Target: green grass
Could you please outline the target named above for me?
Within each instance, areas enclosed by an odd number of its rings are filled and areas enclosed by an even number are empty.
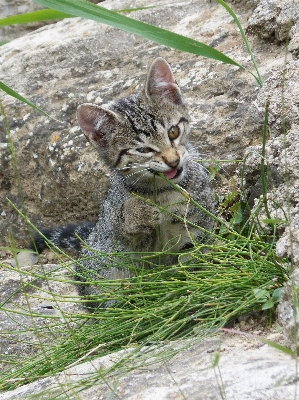
[[[114,254],[116,261],[125,268],[133,268],[137,275],[132,278],[121,281],[99,281],[103,291],[96,299],[100,303],[108,300],[116,300],[116,306],[105,310],[99,309],[92,314],[86,313],[77,314],[61,312],[63,316],[62,320],[56,319],[48,329],[56,340],[46,345],[37,356],[24,358],[21,363],[22,367],[8,369],[0,375],[0,390],[11,389],[23,383],[27,383],[36,379],[57,373],[80,359],[85,361],[129,347],[133,347],[134,351],[120,360],[113,369],[130,369],[133,356],[135,368],[144,364],[151,351],[174,340],[191,338],[194,342],[216,333],[237,316],[262,308],[264,298],[255,294],[257,289],[272,293],[276,289],[281,287],[288,277],[288,265],[286,261],[278,259],[272,243],[268,243],[257,237],[249,238],[236,234],[235,240],[222,238],[220,243],[218,234],[214,245],[200,245],[190,252],[180,255],[178,265],[168,267],[156,265],[150,269],[136,267],[136,259],[133,254]],[[38,273],[25,272],[30,279],[30,287],[39,290],[34,281],[38,279],[65,281],[72,282],[72,276],[59,275],[59,267],[54,273],[43,274],[43,269]],[[174,350],[171,345],[168,350],[152,354],[154,362],[173,356]],[[80,301],[76,298],[52,293],[53,297],[58,303]],[[22,314],[28,315],[33,320],[42,316],[30,310],[22,309]],[[99,371],[97,379],[103,378],[112,371],[111,369]],[[144,254],[141,262],[145,267],[152,255]],[[45,291],[45,299],[39,294],[41,301],[45,301],[52,292]],[[66,268],[71,271],[70,262],[62,264],[61,268]],[[13,315],[14,311],[2,304],[2,308]],[[148,350],[144,353],[140,351],[146,345]],[[44,316],[45,320],[50,317]]]

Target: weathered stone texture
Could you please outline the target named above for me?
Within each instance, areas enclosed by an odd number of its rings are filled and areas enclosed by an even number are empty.
[[[260,154],[265,105],[269,100],[269,124],[271,137],[267,142],[266,159],[274,175],[274,187],[269,193],[269,209],[272,217],[288,221],[279,226],[280,239],[277,246],[278,256],[289,256],[294,262],[295,272],[292,280],[286,287],[279,310],[279,317],[287,346],[298,348],[298,320],[294,306],[294,295],[298,294],[299,244],[298,228],[299,224],[299,30],[298,1],[255,0],[250,2],[234,1],[232,5],[247,31],[265,85],[261,90],[252,76],[243,70],[211,60],[175,51],[113,28],[82,19],[69,19],[42,28],[0,48],[1,80],[57,118],[59,122],[50,119],[8,96],[2,95],[14,145],[23,196],[19,192],[14,165],[5,131],[3,117],[0,127],[0,212],[1,216],[0,227],[1,246],[8,243],[8,229],[12,228],[17,245],[26,245],[28,237],[24,222],[6,201],[7,197],[20,208],[24,205],[31,220],[39,226],[48,226],[62,222],[96,218],[99,205],[107,187],[107,173],[95,149],[88,146],[76,122],[76,107],[86,101],[104,105],[118,96],[123,96],[142,88],[147,67],[156,56],[163,56],[169,61],[188,104],[193,121],[193,139],[200,147],[206,159],[237,159],[248,153],[245,177],[248,188],[255,185],[260,177]],[[186,35],[215,47],[253,71],[251,60],[231,16],[215,1],[186,1],[176,0],[167,5],[164,0],[156,0],[158,7],[134,12],[130,16]],[[286,384],[281,391],[272,380],[269,386],[257,386],[256,397],[245,391],[241,399],[293,398],[293,386]],[[107,7],[115,9],[144,6],[144,0],[113,0],[104,2]],[[234,367],[227,370],[228,388],[230,371],[235,371],[236,359],[230,361]],[[230,175],[232,171],[223,166],[223,174]],[[165,388],[165,397],[159,398],[172,398]],[[272,365],[272,354],[266,361]],[[236,388],[232,384],[231,399]],[[244,356],[238,351],[237,360]],[[285,375],[287,383],[292,378]]]
[[[271,218],[282,221],[276,228],[280,238],[277,243],[276,250],[279,257],[289,257],[290,263],[291,281],[286,285],[278,311],[278,320],[282,327],[286,345],[294,349],[299,348],[298,336],[299,330],[298,311],[296,307],[297,302],[299,282],[298,278],[299,262],[299,157],[299,76],[298,39],[299,3],[291,1],[262,1],[249,21],[249,26],[261,29],[254,31],[263,36],[261,31],[272,33],[267,38],[274,37],[280,41],[288,41],[289,36],[291,39],[285,52],[285,61],[283,65],[274,65],[266,80],[263,88],[259,93],[255,102],[258,112],[263,112],[265,103],[269,102],[269,127],[270,137],[266,144],[266,162],[274,179],[269,187],[267,198]],[[247,148],[248,157],[246,162],[245,185],[252,186],[260,179],[260,163],[261,145]],[[260,215],[260,221],[268,217],[265,212]],[[292,30],[287,32],[287,27]]]
[[[223,337],[217,336],[202,343],[182,342],[173,342],[163,348],[164,352],[168,350],[182,349],[177,356],[170,361],[165,360],[152,366],[145,360],[142,368],[119,375],[111,374],[105,378],[105,382],[101,379],[95,379],[94,384],[81,390],[79,394],[75,392],[76,385],[83,386],[85,381],[102,368],[107,369],[124,357],[128,356],[131,368],[134,361],[134,357],[129,358],[135,349],[129,349],[74,366],[53,377],[46,378],[5,393],[0,394],[0,400],[13,400],[27,398],[34,395],[41,399],[48,399],[50,394],[59,398],[66,395],[70,399],[77,399],[78,394],[82,400],[97,399],[108,400],[112,396],[128,400],[149,400],[153,399],[166,400],[188,399],[201,400],[220,400],[224,398],[224,393],[227,398],[235,400],[293,400],[296,389],[296,360],[282,352],[260,343],[252,338],[240,337]],[[212,365],[219,354],[219,363],[214,369]]]
[[[298,21],[299,13],[299,3],[295,0],[261,0],[248,21],[248,31],[257,34],[265,39],[275,38],[278,42],[287,41],[290,36],[290,30],[297,19]]]
[[[25,207],[30,220],[39,227],[55,225],[65,221],[92,220],[96,218],[99,205],[107,187],[107,179],[100,160],[95,150],[88,146],[76,122],[76,107],[86,101],[104,105],[118,96],[124,96],[136,90],[141,90],[148,65],[157,56],[163,56],[169,61],[189,105],[193,122],[193,136],[205,158],[240,158],[247,146],[260,140],[262,113],[258,114],[252,104],[258,93],[257,84],[253,77],[243,70],[211,60],[172,50],[119,30],[87,20],[69,19],[44,27],[0,48],[0,68],[3,81],[62,122],[52,120],[5,94],[3,103],[8,120],[15,149],[23,195],[21,197],[16,181],[16,174],[3,124],[1,132],[1,193],[0,197],[2,218],[0,229],[2,244],[8,244],[8,230],[10,226],[18,244],[25,245],[29,238],[23,221],[6,201],[7,197],[19,208]],[[129,16],[185,34],[214,46],[251,69],[250,59],[230,15],[215,2],[206,1],[194,2],[181,2],[177,0],[169,6],[160,1],[158,7],[133,13]],[[132,6],[129,2],[105,2],[106,6],[117,9]],[[267,54],[262,57],[262,68],[268,70],[272,67]],[[240,19],[245,25],[250,13],[248,9],[240,12]],[[276,64],[281,58],[280,51],[273,47],[276,55]],[[136,1],[134,7],[143,6],[143,1]]]

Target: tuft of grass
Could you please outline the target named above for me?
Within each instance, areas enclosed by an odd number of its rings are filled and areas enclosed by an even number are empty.
[[[41,377],[50,376],[72,365],[131,347],[132,351],[122,357],[113,367],[99,371],[90,381],[102,379],[115,370],[129,370],[146,364],[146,359],[150,354],[152,362],[171,357],[177,352],[171,343],[180,339],[198,341],[218,332],[237,316],[253,311],[262,306],[265,300],[262,296],[257,296],[257,291],[268,293],[274,298],[277,291],[288,278],[288,267],[287,260],[279,259],[276,255],[273,241],[265,241],[256,235],[249,237],[236,232],[234,236],[215,234],[213,244],[199,244],[191,251],[178,254],[178,264],[173,266],[164,266],[163,259],[171,250],[160,253],[160,264],[157,263],[157,254],[147,254],[117,253],[111,254],[117,266],[134,270],[136,276],[122,280],[100,280],[86,283],[101,286],[101,294],[88,299],[52,293],[50,289],[39,293],[39,299],[44,302],[52,295],[57,305],[83,300],[87,306],[89,301],[95,301],[101,304],[110,301],[115,301],[115,307],[95,310],[92,314],[66,312],[60,309],[61,317],[42,315],[45,320],[53,320],[47,329],[55,340],[51,343],[45,344],[39,354],[22,359],[19,367],[14,366],[1,373],[0,390],[8,390]],[[71,276],[73,262],[67,261],[53,273],[22,271],[24,276],[23,291],[27,288],[38,290],[37,280],[43,279],[52,282],[74,283]],[[14,310],[3,304],[1,309],[11,314],[20,313],[34,319],[42,317],[30,309]],[[63,275],[59,268],[69,270],[68,276]],[[168,350],[161,350],[161,345],[169,344]],[[95,252],[96,257],[101,256],[100,252]]]

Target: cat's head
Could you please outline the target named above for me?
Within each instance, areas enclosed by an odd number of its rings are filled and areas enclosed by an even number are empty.
[[[146,184],[155,177],[161,186],[165,184],[162,178],[157,176],[157,172],[161,172],[168,178],[178,183],[183,179],[185,166],[189,156],[186,146],[189,135],[189,117],[182,100],[181,93],[168,63],[163,58],[157,58],[152,64],[148,72],[143,94],[134,95],[118,100],[111,105],[109,110],[93,104],[83,104],[78,107],[78,121],[87,139],[96,144],[110,166],[128,179],[132,179],[132,184],[137,186]]]

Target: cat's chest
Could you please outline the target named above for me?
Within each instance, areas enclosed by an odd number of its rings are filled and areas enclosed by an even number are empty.
[[[189,213],[190,209],[190,205],[185,197],[177,191],[169,191],[158,196],[156,203],[162,209],[159,218],[160,223],[157,231],[157,235],[155,245],[155,250],[161,250],[161,248],[169,247],[175,252],[183,248],[187,243],[191,242],[190,235],[190,227],[186,221],[192,219],[192,217]]]
[[[150,200],[158,206],[161,210],[161,215],[168,219],[175,216],[171,214],[176,214],[180,216],[184,215],[188,206],[188,203],[186,199],[180,192],[174,190],[172,191],[167,191],[163,192],[151,197]]]
[[[190,205],[187,200],[182,194],[177,191],[170,191],[159,195],[156,199],[156,203],[160,209],[159,222],[160,220],[160,227],[159,231],[161,236],[162,241],[165,243],[175,237],[179,236],[181,237],[181,241],[185,242],[185,236],[189,237],[189,234],[186,230],[186,220],[191,218],[189,214],[187,218]]]

